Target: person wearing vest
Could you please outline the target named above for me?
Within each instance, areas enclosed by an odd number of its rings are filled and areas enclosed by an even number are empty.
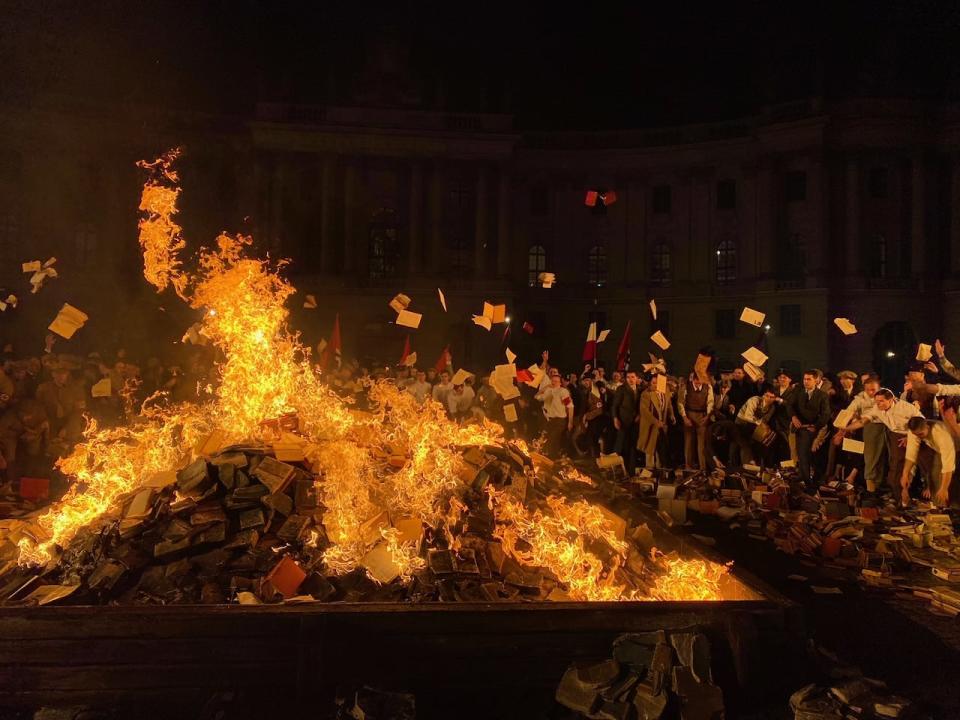
[[[691,373],[686,382],[679,388],[678,409],[682,419],[684,435],[684,454],[686,467],[690,469],[707,470],[709,457],[707,443],[710,418],[714,404],[714,395],[712,387],[706,383],[701,383],[695,373]]]

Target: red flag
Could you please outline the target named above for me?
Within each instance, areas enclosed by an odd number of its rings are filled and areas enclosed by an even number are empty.
[[[625,369],[629,369],[630,355],[630,331],[631,323],[628,319],[628,323],[618,349],[617,362],[617,370],[622,372]]]
[[[521,368],[517,370],[516,378],[517,382],[525,382],[533,380],[533,375],[529,370]]]
[[[584,202],[586,206],[591,207],[596,206],[598,197],[598,192],[593,190],[586,191],[586,193]]]
[[[410,345],[410,339],[408,334],[405,338],[405,341],[401,357],[397,365],[399,366],[403,366],[409,355],[411,350]]]
[[[596,340],[597,334],[597,326],[596,322],[592,322],[589,326],[585,346],[583,351],[582,360],[585,361],[595,361],[597,352],[597,344]]]
[[[450,352],[449,345],[447,345],[441,353],[434,367],[435,370],[438,374],[447,370],[452,364],[452,358]]]
[[[334,358],[335,366],[338,370],[341,364],[341,356],[342,346],[339,322],[339,314],[337,313],[335,317],[335,322],[330,342],[326,347],[320,360],[320,366],[321,370],[326,370],[329,364],[331,354]]]

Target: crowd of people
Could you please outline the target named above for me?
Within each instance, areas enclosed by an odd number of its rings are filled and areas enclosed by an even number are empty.
[[[538,382],[515,381],[519,396],[505,401],[490,375],[464,377],[459,384],[452,383],[452,368],[420,370],[413,368],[386,369],[376,374],[342,368],[330,382],[341,393],[361,397],[367,380],[390,377],[422,402],[429,398],[442,404],[451,419],[468,422],[485,418],[502,424],[508,436],[543,442],[543,451],[552,457],[596,458],[613,452],[621,457],[627,474],[632,475],[644,468],[684,468],[695,470],[750,466],[775,469],[794,468],[804,491],[813,492],[823,483],[842,481],[902,504],[921,496],[945,507],[957,493],[952,482],[960,433],[956,410],[960,402],[960,370],[947,359],[943,345],[937,340],[932,359],[911,364],[900,387],[884,388],[877,374],[845,370],[834,373],[812,368],[796,373],[781,368],[769,379],[761,372],[750,378],[742,367],[718,372],[715,360],[680,377],[666,374],[663,365],[644,366],[643,372],[628,368],[608,374],[604,367],[588,364],[578,373],[564,373],[550,364],[549,353],[543,352]]]
[[[194,401],[212,373],[213,355],[201,348],[187,355],[182,364],[162,363],[160,358],[151,356],[141,364],[132,361],[122,348],[109,358],[93,351],[85,357],[54,351],[54,336],[48,336],[45,353],[24,356],[17,353],[13,345],[7,344],[0,355],[0,496],[14,492],[13,482],[22,477],[51,478],[61,484],[52,491],[64,490],[63,479],[54,470],[54,463],[80,441],[89,419],[103,427],[131,421],[147,398],[162,390],[173,402]]]
[[[900,388],[883,388],[877,375],[847,370],[831,373],[812,368],[797,374],[781,368],[770,380],[751,366],[753,378],[741,367],[719,372],[714,357],[682,376],[668,375],[662,363],[608,372],[603,365],[586,364],[579,373],[562,373],[543,351],[535,376],[521,370],[504,393],[503,378],[454,371],[451,363],[424,370],[404,366],[371,370],[345,363],[324,373],[332,390],[364,407],[368,388],[377,380],[391,380],[421,402],[439,402],[451,419],[458,422],[494,421],[503,425],[506,435],[539,444],[548,456],[591,459],[616,453],[630,476],[646,468],[684,468],[707,471],[727,467],[795,468],[804,489],[813,493],[821,483],[842,480],[861,487],[864,492],[886,494],[895,502],[908,503],[913,495],[931,498],[939,505],[949,505],[959,439],[960,370],[950,363],[939,340],[929,361],[912,364]],[[102,425],[129,421],[145,399],[162,390],[174,402],[194,400],[213,374],[213,355],[199,347],[176,365],[150,356],[142,366],[130,361],[122,349],[109,359],[94,352],[84,358],[52,352],[49,340],[45,354],[19,358],[10,346],[4,348],[0,373],[0,469],[9,493],[12,480],[25,476],[49,477],[54,460],[79,441],[90,417]]]

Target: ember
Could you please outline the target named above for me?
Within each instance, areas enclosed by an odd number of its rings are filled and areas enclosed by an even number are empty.
[[[215,249],[201,250],[196,273],[187,274],[178,255],[186,247],[175,219],[178,189],[173,152],[146,166],[154,173],[142,191],[140,235],[146,278],[160,290],[172,285],[178,296],[203,314],[199,332],[224,354],[210,397],[194,404],[173,404],[161,395],[149,399],[132,425],[104,430],[91,421],[82,443],[58,465],[77,480],[65,498],[37,519],[0,526],[0,576],[13,565],[6,556],[14,548],[22,566],[0,597],[19,601],[41,586],[70,586],[69,602],[223,602],[269,602],[303,595],[309,600],[413,599],[536,599],[611,600],[720,599],[719,582],[726,568],[706,562],[665,556],[635,540],[625,520],[597,505],[567,497],[588,486],[579,474],[549,463],[534,464],[523,443],[506,444],[497,424],[459,425],[450,421],[437,403],[420,404],[385,381],[371,388],[372,412],[358,412],[323,385],[298,337],[287,329],[286,302],[294,290],[269,262],[245,257],[250,238],[219,235]]]

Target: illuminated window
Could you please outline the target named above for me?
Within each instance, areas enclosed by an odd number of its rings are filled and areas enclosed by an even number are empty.
[[[716,252],[716,282],[723,283],[731,282],[736,280],[737,271],[736,245],[733,240],[724,240],[719,243]]]
[[[538,275],[546,270],[546,253],[543,247],[539,245],[535,245],[530,248],[528,254],[528,285],[533,286],[538,284]]]
[[[604,285],[607,280],[607,260],[605,248],[601,246],[594,246],[589,250],[588,257],[588,280],[591,285],[600,286]]]

